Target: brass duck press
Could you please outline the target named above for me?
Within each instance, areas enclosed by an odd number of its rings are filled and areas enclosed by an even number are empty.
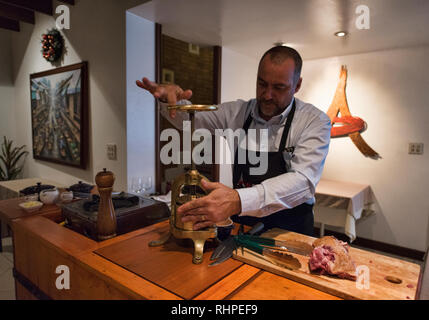
[[[171,205],[170,228],[170,232],[162,237],[160,240],[151,242],[149,246],[159,246],[168,242],[171,236],[177,239],[191,239],[194,245],[193,264],[201,264],[203,260],[204,245],[207,240],[212,238],[216,238],[217,234],[216,226],[206,228],[202,230],[194,231],[192,222],[184,223],[177,216],[177,209],[182,205],[188,202],[205,196],[208,194],[203,188],[201,184],[202,179],[209,180],[199,173],[192,158],[191,163],[191,169],[187,172],[177,177],[174,181],[172,186]],[[219,107],[211,105],[179,105],[175,106],[170,106],[168,110],[175,110],[189,113],[189,117],[191,122],[191,134],[193,134],[195,129],[194,117],[196,112],[209,111],[215,111]],[[191,142],[191,156],[195,144]]]

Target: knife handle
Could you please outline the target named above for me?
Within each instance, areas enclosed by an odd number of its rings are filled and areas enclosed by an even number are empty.
[[[253,228],[246,234],[249,235],[254,235],[260,232],[264,229],[264,224],[262,222],[258,222],[257,224],[253,226]]]
[[[252,242],[247,240],[243,238],[235,238],[236,243],[238,247],[246,248],[259,254],[263,254],[263,252],[264,248],[260,245],[257,243]]]
[[[243,240],[257,243],[261,245],[271,246],[275,246],[276,244],[276,243],[275,239],[269,238],[265,238],[257,236],[251,235],[239,235],[241,236],[237,236]]]

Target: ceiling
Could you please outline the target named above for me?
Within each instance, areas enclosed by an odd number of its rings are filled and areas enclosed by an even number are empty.
[[[53,7],[53,0],[0,0],[0,28],[18,32],[20,31],[20,26],[21,22],[32,24],[35,25],[35,12],[38,12],[52,16],[54,12]],[[59,0],[59,1],[69,5],[74,5],[75,0]]]
[[[215,0],[152,0],[130,10],[135,14],[152,21],[162,24],[164,34],[189,42],[201,45],[220,45],[253,58],[257,59],[276,42],[285,42],[297,49],[305,59],[312,59],[396,48],[429,44],[429,0]],[[356,8],[360,5],[366,5],[370,11],[370,30],[358,30],[355,23],[362,13],[356,13]],[[335,37],[334,33],[340,30],[345,30],[350,34],[344,38]]]

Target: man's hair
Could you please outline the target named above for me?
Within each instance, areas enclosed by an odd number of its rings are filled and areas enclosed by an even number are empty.
[[[284,46],[275,46],[267,51],[262,57],[260,61],[259,66],[260,66],[265,57],[269,55],[271,62],[278,64],[282,64],[285,60],[289,59],[293,59],[295,64],[294,77],[294,82],[297,83],[300,78],[302,69],[303,62],[301,57],[299,53],[294,49],[290,47]]]

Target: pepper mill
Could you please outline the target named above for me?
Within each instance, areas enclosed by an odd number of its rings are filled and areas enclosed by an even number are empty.
[[[103,241],[112,238],[116,236],[116,232],[117,226],[116,216],[112,200],[112,193],[115,177],[113,173],[104,169],[96,175],[95,181],[97,185],[100,197],[100,202],[98,211],[97,224],[97,228],[98,240]]]

